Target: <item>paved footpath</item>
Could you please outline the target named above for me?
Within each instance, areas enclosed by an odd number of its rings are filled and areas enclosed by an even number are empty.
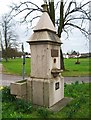
[[[64,77],[64,82],[68,84],[75,83],[77,81],[79,81],[79,83],[85,82],[83,83],[89,83],[90,82],[91,84],[91,76],[79,77],[81,76],[77,77]]]
[[[6,74],[2,74],[0,73],[1,78],[0,76],[1,80],[0,78],[0,87],[1,85],[4,86],[9,86],[11,84],[9,83],[15,82],[21,80],[22,80],[22,76],[10,75]]]
[[[0,86],[9,86],[11,82],[15,82],[21,80],[22,80],[22,76],[11,75],[5,74],[2,73],[2,65],[0,62]],[[83,83],[81,82],[87,83],[91,82],[91,76],[89,77],[64,77],[64,82],[68,84],[75,83],[77,81],[79,81],[79,83]],[[28,78],[27,76],[26,78]]]
[[[22,76],[11,75],[3,74],[0,73],[0,79],[1,77],[0,82],[0,87],[1,85],[4,86],[9,86],[11,82],[15,82],[21,80],[22,80]],[[91,77],[64,77],[64,82],[68,84],[75,83],[77,81],[79,81],[79,83],[83,83],[81,82],[87,83],[91,82]],[[27,76],[26,78],[28,78]]]

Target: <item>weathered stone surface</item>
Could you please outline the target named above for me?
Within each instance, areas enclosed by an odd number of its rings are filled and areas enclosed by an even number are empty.
[[[26,95],[26,84],[27,86],[26,82],[17,82],[15,83],[11,83],[10,87],[11,93],[12,94],[17,96],[21,96]]]
[[[63,79],[62,79],[59,77],[55,79],[46,79],[38,78],[40,79],[36,78],[32,78],[32,81],[29,82],[28,80],[27,84],[28,82],[28,87],[31,86],[28,90],[28,95],[29,94],[28,96],[30,96],[30,100],[31,100],[33,104],[37,104],[37,105],[49,107],[53,105],[57,102],[61,100],[64,96],[64,92],[63,94],[64,89],[63,85],[64,83]],[[59,87],[56,91],[55,86],[55,85],[58,81],[59,83]],[[30,89],[32,91],[32,95],[31,93],[30,91],[29,93]],[[32,82],[32,86],[30,85],[29,84],[31,84]]]
[[[43,91],[44,95],[44,98],[43,103],[44,101],[44,106],[50,107],[49,106],[49,98],[50,100],[49,95],[49,87],[50,81],[48,80],[44,80],[44,88],[43,86],[44,90],[43,89],[44,93]]]
[[[32,78],[29,78],[27,81],[27,99],[28,101],[32,101]]]
[[[34,27],[34,31],[44,30],[48,29],[46,30],[52,30],[50,31],[56,32],[56,30],[47,12],[44,12],[38,22],[35,28]]]
[[[43,106],[43,82],[40,78],[40,81],[39,79],[35,79],[32,81],[33,85],[32,83],[33,92],[32,90],[33,94],[33,102],[32,100],[33,104],[37,104],[38,105]]]
[[[58,112],[59,111],[64,107],[70,102],[72,102],[70,101],[74,99],[70,98],[65,97],[64,99],[63,97],[63,99],[59,101],[48,109],[54,112]]]
[[[64,96],[63,92],[64,90],[65,89],[61,86],[63,86],[63,82],[59,76],[58,78],[54,79],[50,82],[50,89],[49,94],[50,92],[49,96],[50,100],[49,101],[50,105],[49,103],[49,107],[53,105],[57,102],[61,100]],[[56,83],[58,83],[59,81],[59,89],[56,90],[55,87]]]
[[[53,49],[53,48],[59,51],[60,50],[60,47],[58,46],[50,45],[46,44],[48,45],[31,45],[31,54],[32,52],[31,57],[31,77],[42,78],[53,78],[52,73],[51,75],[51,71],[53,68],[57,68],[60,69],[60,56],[60,52],[58,52],[58,55],[59,57],[51,57],[51,49]],[[54,64],[54,59],[56,59],[56,61]]]
[[[42,43],[40,44],[44,43],[42,44],[47,44],[47,42],[50,42],[50,44],[56,43],[54,44],[59,45],[61,44],[61,40],[60,39],[56,34],[49,31],[37,31],[39,32],[34,32],[29,39],[29,41],[26,41],[31,44],[29,45],[33,44],[37,44]]]

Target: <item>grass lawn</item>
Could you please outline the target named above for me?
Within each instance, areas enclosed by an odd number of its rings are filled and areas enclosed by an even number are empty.
[[[22,100],[17,99],[16,100],[14,96],[10,95],[10,89],[8,88],[4,88],[0,90],[1,93],[2,91],[2,115],[3,119],[6,118],[16,118],[18,120],[18,118],[21,118],[21,119],[22,120],[22,118],[41,118],[45,119],[43,118],[87,118],[85,119],[89,118],[89,84],[87,83],[79,84],[77,81],[76,83],[69,85],[65,84],[65,86],[63,87],[65,87],[64,91],[65,97],[70,97],[74,99],[65,107],[60,111],[55,113],[51,111],[50,112],[47,108],[39,107],[33,107],[33,106],[29,101],[29,103]]]
[[[64,76],[87,76],[91,75],[91,71],[89,71],[89,66],[91,61],[91,57],[90,59],[86,58],[80,58],[80,64],[75,64],[76,60],[77,59],[64,59],[64,62],[66,71],[63,71],[62,74]],[[4,72],[6,72],[12,74],[22,75],[22,59],[20,58],[16,58],[18,59],[10,59],[9,62],[5,62],[5,61],[2,62],[4,67]],[[28,76],[30,75],[31,65],[31,60],[30,58],[26,58],[25,70],[25,74]]]
[[[3,72],[5,72],[9,74],[23,75],[22,74],[22,65],[23,67],[22,62],[22,58],[19,58],[15,59],[9,59],[9,61],[7,62],[3,61],[2,63],[4,68]],[[30,63],[31,59],[27,58],[26,57],[25,71],[25,75],[29,76],[30,74],[31,66],[30,68]]]
[[[65,71],[61,74],[64,76],[87,76],[91,75],[90,67],[91,59],[91,58],[81,58],[79,59],[80,63],[81,64],[75,64],[76,60],[76,58],[72,59],[64,59],[64,62],[66,71]]]

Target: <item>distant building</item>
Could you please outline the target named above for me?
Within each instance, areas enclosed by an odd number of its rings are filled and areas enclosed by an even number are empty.
[[[91,57],[91,53],[81,53],[81,56],[79,57],[84,58],[90,58]]]
[[[25,58],[31,58],[31,54],[26,52],[25,53]],[[23,55],[20,57],[23,58]]]
[[[69,55],[64,53],[63,52],[63,57],[68,59],[69,57]]]
[[[26,58],[31,58],[31,55],[26,55]]]
[[[63,57],[68,59],[69,58],[74,58],[81,57],[81,54],[76,52],[76,51],[71,52],[73,53],[66,53],[68,54],[63,53]]]

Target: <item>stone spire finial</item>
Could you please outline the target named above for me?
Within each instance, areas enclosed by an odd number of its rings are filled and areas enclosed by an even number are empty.
[[[47,12],[48,10],[48,5],[46,3],[40,6],[43,8],[43,12]]]

